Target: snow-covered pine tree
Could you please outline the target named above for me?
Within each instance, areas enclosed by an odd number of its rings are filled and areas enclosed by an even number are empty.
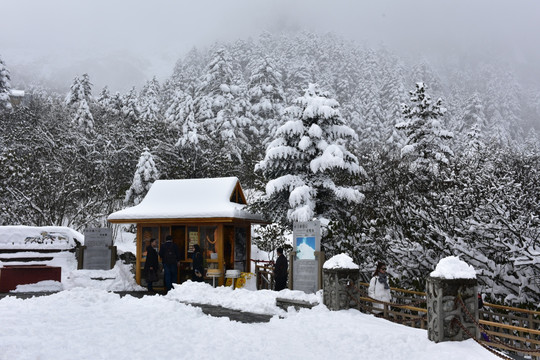
[[[253,41],[250,39],[247,40],[239,39],[231,46],[231,56],[235,59],[234,64],[235,68],[235,72],[244,76],[248,77],[249,69],[248,71],[249,64],[254,56],[253,53],[254,46],[253,45]]]
[[[12,107],[10,99],[10,92],[11,88],[10,79],[10,73],[0,56],[0,115],[4,112],[11,111]]]
[[[540,119],[540,89],[533,94],[531,94],[532,98],[531,105],[533,111],[531,112],[533,113],[535,118]]]
[[[381,111],[381,105],[379,95],[379,89],[376,88],[376,84],[372,81],[366,81],[362,87],[360,95],[362,103],[362,115],[361,132],[365,135],[361,142],[361,147],[372,149],[375,147],[380,147],[386,140],[386,132],[384,121],[384,117]]]
[[[454,119],[455,136],[456,152],[464,152],[470,155],[478,152],[482,148],[484,143],[483,140],[487,127],[487,122],[482,101],[478,93],[476,91],[467,101],[462,112],[462,114],[458,119]]]
[[[376,52],[373,49],[369,48],[365,52],[361,59],[362,67],[362,75],[361,73],[362,82],[361,86],[368,83],[371,87],[378,88],[379,86],[379,82],[383,79],[382,72],[382,67],[380,63],[380,58]]]
[[[117,91],[111,96],[110,105],[107,109],[107,111],[114,115],[122,115],[123,113],[124,105],[122,95]]]
[[[203,122],[204,131],[210,140],[214,142],[212,146],[219,154],[225,156],[226,161],[234,161],[242,162],[242,155],[244,148],[251,146],[247,140],[246,131],[250,124],[250,120],[244,115],[247,107],[244,91],[244,87],[237,83],[233,69],[232,60],[226,49],[218,49],[206,69],[206,74],[202,77],[200,86],[197,90],[197,97],[195,101],[197,120]]]
[[[65,99],[66,105],[70,106],[76,104],[77,108],[79,101],[85,100],[89,104],[93,102],[93,99],[91,91],[92,87],[88,74],[86,73],[80,76],[75,77],[68,93]]]
[[[84,94],[81,82],[80,81],[79,77],[75,77],[71,86],[70,85],[70,90],[66,96],[65,101],[66,105],[71,106],[78,104],[84,97]]]
[[[178,130],[178,136],[175,146],[180,147],[196,146],[202,140],[202,135],[200,127],[200,123],[196,121],[195,116],[194,102],[191,96],[184,93],[181,90],[177,90],[165,115],[167,121],[172,129]]]
[[[91,113],[89,104],[93,102],[93,99],[91,93],[91,85],[88,74],[84,74],[80,77],[75,77],[65,100],[66,103],[71,110],[72,114],[72,121],[78,129],[87,135],[94,134],[94,119],[92,113]]]
[[[491,67],[487,67],[485,70],[485,75],[487,79],[485,94],[486,92],[485,111],[488,127],[487,131],[491,142],[496,142],[502,145],[507,145],[511,138],[510,131],[510,123],[503,118],[503,104],[505,101],[503,95],[506,91],[503,82],[500,78],[498,73]]]
[[[135,88],[136,87],[132,87],[129,92],[125,94],[122,98],[122,111],[126,120],[131,124],[136,124],[139,122],[141,114],[140,108],[138,104],[137,98],[137,94]]]
[[[175,65],[171,79],[174,86],[174,90],[179,89],[193,98],[196,96],[196,91],[199,86],[200,79],[204,66],[204,62],[203,55],[199,52],[197,48],[194,48],[189,51],[184,59],[178,61]]]
[[[92,95],[92,88],[93,84],[90,81],[89,74],[85,73],[81,76],[80,81],[81,83],[84,96],[88,103],[89,104],[93,103],[94,99]]]
[[[104,109],[110,108],[109,107],[111,103],[111,95],[108,86],[105,86],[101,91],[98,96],[96,100],[99,105]]]
[[[262,146],[266,145],[277,129],[283,109],[284,97],[281,81],[281,75],[277,70],[274,61],[268,56],[264,56],[254,61],[252,65],[252,74],[249,80],[248,87],[249,100],[251,104],[250,111],[252,115],[254,123],[252,124],[258,131],[258,138]]]
[[[78,104],[73,120],[79,129],[81,129],[84,133],[89,134],[94,134],[94,119],[87,102],[83,98]]]
[[[341,203],[360,203],[364,195],[353,185],[356,181],[355,177],[361,174],[363,170],[355,156],[347,150],[347,140],[358,139],[353,130],[344,124],[339,111],[337,101],[329,97],[329,93],[321,91],[316,84],[309,84],[304,96],[297,99],[294,105],[285,110],[289,120],[277,130],[276,137],[268,146],[265,158],[257,164],[256,169],[260,170],[268,181],[266,187],[267,203],[271,218],[276,222],[297,221],[308,221],[316,217],[333,217],[339,212]]]
[[[360,67],[358,61],[360,55],[357,49],[352,49],[342,41],[335,43],[335,49],[331,53],[331,61],[332,67],[328,68],[323,76],[325,87],[328,86],[335,95],[336,100],[341,103],[341,112],[343,117],[348,118],[351,114],[346,105],[350,105],[351,99],[355,94],[359,88],[360,74]]]
[[[501,107],[501,114],[503,118],[503,123],[507,124],[509,133],[514,140],[520,141],[523,136],[520,132],[523,128],[523,121],[521,105],[520,101],[523,97],[521,87],[512,73],[507,73],[504,77],[503,89]]]
[[[302,92],[308,85],[314,81],[312,73],[313,62],[308,59],[310,58],[306,56],[299,61],[295,64],[293,64],[289,67],[289,71],[285,74],[285,84],[286,98],[290,100],[301,96]]]
[[[212,164],[216,162],[216,154],[219,149],[216,150],[212,149],[212,144],[208,139],[200,121],[196,120],[194,102],[191,96],[178,88],[171,98],[170,105],[165,112],[165,121],[168,127],[169,138],[172,141],[160,144],[160,159],[165,166],[162,172],[167,173],[169,177],[184,178],[192,178],[214,176],[219,175],[213,171],[214,168]]]
[[[388,145],[396,145],[402,147],[403,137],[395,127],[395,125],[399,120],[401,116],[401,111],[400,104],[404,103],[407,100],[405,94],[406,94],[403,83],[403,76],[404,70],[401,64],[396,64],[388,68],[387,68],[383,75],[382,84],[380,91],[380,99],[381,109],[384,119],[383,123],[385,124],[384,131],[385,131],[384,140]]]
[[[159,98],[160,94],[160,86],[155,76],[153,79],[147,82],[147,83],[141,92],[139,101],[140,107],[141,112],[140,119],[147,124],[153,124],[160,120],[161,120],[160,107],[160,102]]]
[[[476,123],[482,132],[486,128],[487,122],[482,101],[477,91],[469,99],[465,108],[463,112],[463,125],[467,130],[472,128]]]
[[[183,103],[186,97],[183,91],[179,89],[174,91],[171,97],[167,108],[165,112],[165,121],[171,129],[180,129],[183,123],[184,115]]]
[[[430,84],[430,88],[438,97],[442,92],[442,88],[440,79],[427,60],[423,59],[420,63],[413,67],[413,68],[410,72],[410,78],[412,81],[421,82],[425,84]]]
[[[483,149],[485,145],[483,139],[483,134],[481,130],[481,126],[477,123],[475,123],[466,134],[468,142],[465,148],[465,154],[469,156],[469,157],[473,157],[479,153]]]
[[[524,142],[521,146],[522,150],[526,156],[532,157],[536,157],[540,159],[540,134],[536,131],[534,127],[529,130],[527,137],[526,137]]]
[[[446,110],[442,105],[442,100],[439,98],[435,103],[426,92],[426,86],[421,82],[416,84],[416,89],[410,92],[410,105],[404,104],[402,106],[403,121],[396,124],[396,128],[404,131],[406,138],[406,143],[401,149],[402,160],[407,164],[410,172],[420,176],[421,179],[426,176],[430,177],[433,175],[437,177],[441,174],[442,170],[449,165],[449,161],[453,156],[453,152],[445,142],[447,140],[453,138],[453,134],[444,129],[439,118],[443,116]]]
[[[141,202],[155,181],[159,179],[159,173],[156,167],[153,157],[148,148],[145,147],[139,159],[132,183],[130,187],[126,192],[126,195],[124,200],[124,204],[129,205],[136,205]]]

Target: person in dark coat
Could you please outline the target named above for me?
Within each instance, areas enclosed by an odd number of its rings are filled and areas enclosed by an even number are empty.
[[[157,247],[157,239],[153,238],[149,240],[149,244],[146,249],[147,254],[145,263],[144,268],[148,291],[153,293],[153,282],[157,281],[159,277],[159,265]]]
[[[275,263],[274,268],[275,291],[279,291],[287,287],[288,271],[288,263],[286,258],[283,253],[283,248],[279,247],[276,251],[277,251],[278,257]]]
[[[172,283],[177,281],[177,277],[178,267],[180,264],[180,252],[178,246],[172,240],[172,236],[168,235],[166,238],[166,242],[162,245],[160,249],[159,254],[162,260],[164,271],[164,279],[166,291],[167,292],[172,289]]]
[[[193,269],[192,280],[193,281],[201,282],[204,281],[203,274],[203,259],[200,247],[197,243],[194,246],[194,252],[192,256],[193,263],[192,264]]]

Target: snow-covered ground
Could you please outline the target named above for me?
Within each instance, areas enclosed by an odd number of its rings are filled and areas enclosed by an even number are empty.
[[[307,295],[294,291],[254,291],[222,287],[214,288],[206,284],[188,282],[177,286],[165,296],[146,296],[140,299],[130,296],[123,297],[100,289],[78,287],[51,295],[26,299],[7,297],[0,300],[0,360],[36,359],[130,359],[160,358],[169,359],[258,359],[265,358],[306,359],[497,359],[473,341],[434,343],[428,340],[426,331],[395,324],[354,310],[330,311],[322,304],[310,309],[284,311],[275,306],[275,297],[301,298],[311,301],[320,299],[320,295]],[[269,323],[246,324],[206,315],[198,308],[179,301],[189,301],[214,304],[248,311],[275,315]]]
[[[54,226],[42,227],[20,226],[0,226],[0,249],[18,249],[22,252],[2,254],[2,258],[6,259],[15,258],[35,258],[34,261],[0,261],[0,269],[6,265],[23,265],[42,264],[61,268],[61,282],[45,281],[37,284],[19,285],[14,292],[37,292],[66,290],[78,287],[99,289],[113,291],[123,291],[146,290],[135,283],[132,271],[132,266],[118,261],[112,270],[77,270],[77,261],[74,252],[62,251],[74,248],[77,242],[84,246],[84,235],[67,227]],[[125,252],[135,253],[134,233],[119,233],[115,243],[119,255]],[[23,251],[30,249],[52,249],[60,251],[54,253],[43,253],[28,251]],[[53,257],[49,260],[41,260],[39,259]]]
[[[330,311],[322,303],[322,292],[310,295],[300,291],[284,290],[280,292],[265,290],[256,291],[253,277],[248,279],[244,288],[234,290],[230,287],[213,287],[207,284],[188,282],[178,285],[166,295],[147,296],[140,298],[129,296],[121,297],[112,291],[145,290],[135,283],[130,266],[119,261],[112,270],[76,270],[75,262],[56,259],[56,263],[62,265],[62,282],[46,281],[35,284],[17,286],[16,292],[58,291],[51,295],[22,299],[11,296],[0,299],[0,360],[39,359],[139,359],[148,358],[189,359],[243,359],[276,358],[299,359],[456,359],[496,359],[472,340],[436,344],[428,340],[426,331],[395,324],[354,310]],[[185,303],[197,303],[217,305],[241,311],[273,315],[269,323],[246,324],[205,315],[200,308]],[[292,308],[286,311],[276,306],[276,296],[319,304],[313,308],[297,311]],[[355,266],[347,255],[339,255],[326,262],[325,266]],[[134,250],[132,238],[128,235],[115,242],[121,251]],[[268,255],[253,248],[253,255],[262,260]],[[445,272],[453,272],[456,265],[451,265]]]

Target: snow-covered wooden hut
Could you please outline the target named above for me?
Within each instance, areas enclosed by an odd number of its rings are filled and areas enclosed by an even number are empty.
[[[203,252],[204,263],[209,273],[220,274],[219,283],[223,285],[225,270],[234,269],[246,272],[250,272],[251,224],[262,222],[262,216],[245,211],[246,200],[239,180],[235,177],[188,179],[180,180],[156,180],[141,203],[135,206],[118,211],[109,215],[108,221],[112,223],[133,223],[137,225],[137,250],[136,277],[137,283],[141,284],[141,271],[144,267],[147,246],[150,239],[157,238],[160,246],[165,242],[166,236],[171,235],[174,242],[180,247],[181,259],[177,282],[182,282],[191,278],[191,257],[195,244],[199,244]]]

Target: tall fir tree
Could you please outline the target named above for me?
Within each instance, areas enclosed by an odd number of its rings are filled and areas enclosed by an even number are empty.
[[[208,65],[197,92],[197,97],[195,101],[195,107],[198,121],[202,121],[208,139],[213,142],[212,146],[217,152],[217,156],[224,157],[224,161],[242,163],[242,155],[245,147],[250,148],[246,133],[251,121],[246,117],[247,103],[245,96],[245,88],[236,82],[232,60],[226,49],[221,48],[215,52],[212,59]]]
[[[310,84],[303,97],[298,98],[293,105],[285,110],[289,120],[278,129],[275,140],[270,143],[267,149],[265,158],[257,164],[257,169],[261,171],[268,182],[266,186],[267,202],[270,215],[274,220],[283,223],[287,221],[307,221],[317,217],[335,217],[339,212],[340,206],[343,202],[357,204],[363,199],[363,195],[354,184],[354,178],[364,172],[358,160],[347,148],[347,142],[357,138],[353,130],[344,124],[338,108],[340,104],[334,99],[330,98],[328,93],[321,91],[317,85]],[[286,213],[287,217],[282,216]]]
[[[91,85],[88,74],[84,74],[81,76],[75,78],[66,97],[65,102],[71,110],[73,123],[79,130],[87,135],[91,135],[94,134],[94,118],[90,109],[90,104],[93,103],[93,98],[91,92]]]
[[[137,93],[134,86],[132,87],[129,92],[125,94],[122,98],[122,112],[127,123],[131,125],[137,125],[140,121],[141,112],[140,107],[138,103],[138,98]]]
[[[98,96],[96,100],[99,106],[100,106],[105,109],[109,108],[111,105],[112,100],[111,97],[110,91],[107,85],[101,91]]]
[[[195,115],[194,102],[191,96],[178,90],[172,100],[171,104],[166,113],[166,118],[171,127],[176,130],[178,134],[175,146],[184,147],[195,146],[203,139],[203,135],[201,127],[201,123],[196,121]]]
[[[153,79],[147,82],[141,92],[139,96],[140,112],[141,110],[140,119],[146,124],[154,124],[161,120],[160,105],[160,86],[155,76]]]
[[[463,112],[462,123],[463,129],[457,129],[460,131],[466,131],[472,128],[476,124],[482,131],[487,126],[487,122],[482,101],[478,92],[475,92],[469,99]]]
[[[410,91],[410,105],[403,104],[402,111],[404,120],[396,125],[396,128],[402,130],[406,136],[406,143],[401,149],[402,160],[407,164],[409,171],[422,177],[424,175],[432,175],[437,176],[441,175],[443,169],[447,168],[450,160],[453,156],[453,152],[446,143],[446,140],[453,138],[453,134],[444,129],[440,119],[444,114],[446,110],[442,105],[442,100],[439,98],[435,103],[426,92],[426,86],[422,83],[417,83],[414,91]]]
[[[264,56],[254,61],[252,65],[252,73],[249,80],[248,87],[248,93],[251,106],[250,111],[254,123],[252,124],[257,130],[256,135],[262,146],[265,146],[273,135],[279,125],[284,103],[284,95],[281,80],[281,75],[277,69],[273,60],[268,56]]]
[[[380,90],[380,100],[381,110],[384,120],[384,130],[383,138],[385,143],[391,147],[397,146],[401,147],[403,144],[403,137],[395,127],[401,117],[401,104],[406,101],[406,94],[403,83],[403,75],[404,69],[400,63],[388,66],[383,73],[382,86]]]

